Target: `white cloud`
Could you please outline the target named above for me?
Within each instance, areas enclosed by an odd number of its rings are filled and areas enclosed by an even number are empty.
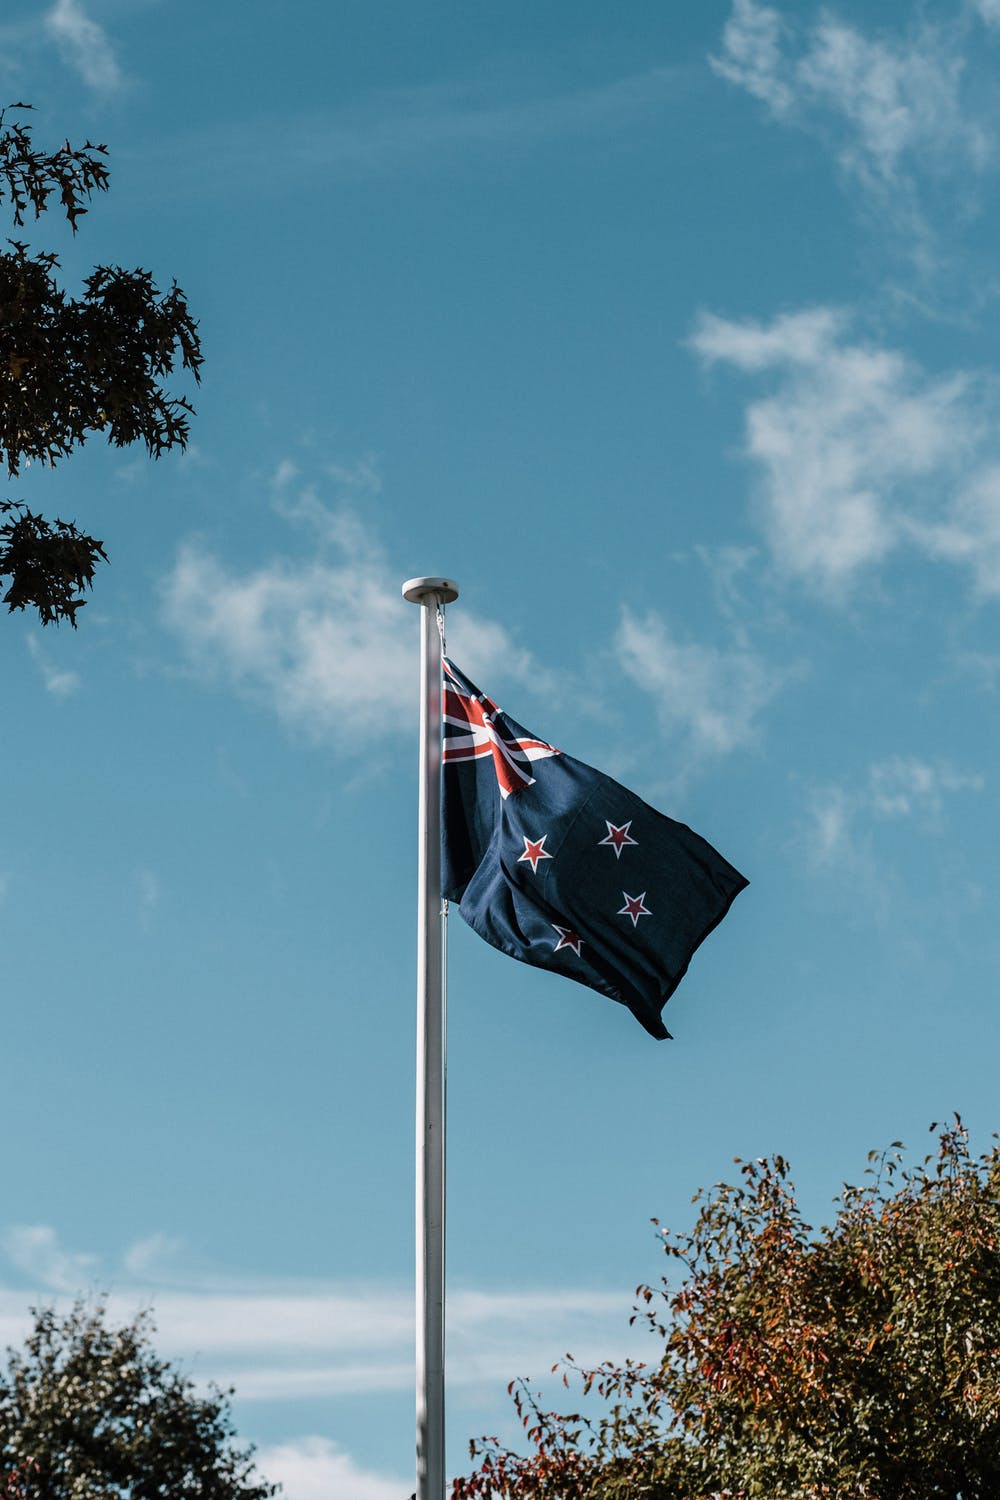
[[[1000,0],[975,0],[975,7],[982,20],[988,25],[1000,25]]]
[[[1000,652],[970,650],[958,653],[955,658],[955,664],[959,670],[971,676],[979,692],[996,693],[1000,687]]]
[[[884,927],[889,921],[899,892],[898,878],[876,849],[870,816],[862,816],[864,799],[851,789],[835,783],[809,788],[801,817],[793,841],[812,873],[824,883],[824,900],[831,899],[848,908],[858,920]]]
[[[327,508],[311,485],[289,493],[298,472],[286,462],[276,473],[279,510],[291,522],[309,527],[314,542],[310,559],[275,558],[249,571],[238,570],[191,541],[182,548],[162,590],[165,623],[180,641],[194,670],[207,680],[222,681],[312,738],[346,746],[368,738],[411,733],[417,698],[417,637],[415,609],[401,598],[402,575],[391,568],[375,532],[350,507]],[[470,672],[531,678],[535,670],[530,655],[515,646],[505,628],[463,607],[455,634]]]
[[[912,850],[904,862],[893,855],[894,840],[887,836],[886,824],[904,824],[922,834],[937,836],[939,851],[945,848],[946,800],[957,793],[980,792],[985,784],[982,776],[961,771],[944,762],[931,762],[912,755],[895,755],[869,765],[854,781],[808,787],[794,839],[797,850],[822,886],[824,909],[831,903],[848,913],[853,922],[887,929],[905,908],[908,912],[905,942],[919,941],[920,921],[914,921],[914,902],[920,902],[909,872]],[[957,893],[954,869],[942,874],[926,915],[937,924]],[[957,887],[968,892],[973,885],[961,877]]]
[[[781,50],[786,27],[778,11],[753,0],[734,0],[732,12],[723,29],[721,56],[709,58],[711,67],[721,76],[743,88],[767,104],[775,114],[783,114],[793,103],[794,93],[790,83],[783,75],[788,71]]]
[[[55,41],[65,61],[76,70],[85,83],[95,91],[106,93],[115,91],[122,84],[122,75],[112,46],[103,28],[86,13],[79,0],[57,0],[45,17],[46,30]]]
[[[183,1248],[183,1241],[176,1237],[158,1231],[135,1242],[127,1248],[123,1258],[123,1267],[130,1277],[141,1279],[150,1277]]]
[[[361,1469],[348,1454],[335,1443],[323,1437],[311,1436],[262,1448],[255,1454],[255,1462],[261,1474],[282,1484],[286,1500],[402,1500],[413,1489],[414,1479],[394,1478]]]
[[[992,153],[993,143],[984,125],[964,113],[960,91],[965,62],[952,31],[916,23],[907,35],[871,37],[827,10],[802,35],[774,9],[751,0],[736,0],[723,32],[721,53],[708,59],[714,71],[762,100],[773,114],[825,135],[832,128],[840,164],[849,175],[874,191],[911,186],[911,175],[930,166],[965,164],[980,169]],[[980,0],[984,18],[996,0]]]
[[[763,657],[746,646],[726,650],[713,645],[675,639],[661,616],[652,612],[639,619],[625,609],[614,641],[620,663],[627,675],[654,698],[664,729],[688,734],[697,750],[723,754],[757,739],[759,713],[788,680],[788,673],[772,667]]]
[[[58,698],[65,698],[76,692],[80,686],[79,674],[71,670],[54,666],[36,635],[28,635],[27,640],[28,650],[41,672],[46,691]]]
[[[975,380],[962,374],[934,380],[897,351],[849,339],[845,315],[826,307],[780,316],[769,324],[730,321],[704,313],[690,343],[705,360],[726,362],[745,372],[771,374],[775,394],[750,402],[746,416],[746,453],[758,467],[760,518],[775,561],[786,572],[817,583],[830,596],[843,595],[860,571],[882,560],[905,539],[930,553],[963,558],[982,568],[984,554],[961,553],[962,538],[982,540],[984,526],[963,515],[961,501],[951,517],[947,535],[921,511],[941,505],[941,492],[958,494],[958,474],[974,460],[983,438]],[[1000,525],[993,548],[1000,577]]]
[[[378,1361],[368,1358],[352,1362],[340,1360],[334,1363],[313,1362],[306,1364],[270,1364],[256,1360],[251,1364],[213,1364],[213,1379],[223,1388],[236,1388],[241,1401],[277,1402],[326,1399],[337,1396],[387,1393],[409,1390],[413,1384],[413,1361],[411,1352],[393,1361]],[[453,1375],[451,1385],[457,1383]]]
[[[166,622],[183,643],[193,664],[204,676],[228,679],[230,684],[273,709],[284,720],[317,736],[343,740],[356,732],[380,734],[390,731],[402,711],[413,710],[413,679],[405,656],[404,608],[369,570],[349,566],[276,560],[247,573],[239,573],[193,544],[184,545],[164,590]]]
[[[412,1382],[413,1294],[394,1287],[277,1285],[269,1287],[204,1282],[185,1289],[167,1287],[154,1294],[159,1341],[169,1351],[199,1352],[200,1360],[223,1385],[234,1382],[242,1399],[285,1399],[350,1391],[406,1389]],[[455,1385],[510,1379],[513,1372],[543,1373],[566,1347],[603,1354],[606,1339],[618,1344],[630,1310],[627,1297],[583,1288],[552,1291],[528,1288],[515,1293],[456,1289],[449,1294],[449,1378]]]
[[[0,1240],[9,1262],[29,1279],[32,1290],[18,1293],[0,1284],[0,1337],[21,1338],[28,1304],[42,1295],[55,1302],[112,1284],[108,1316],[125,1322],[141,1307],[153,1307],[158,1351],[196,1372],[199,1380],[234,1386],[241,1401],[289,1401],[312,1397],[408,1390],[413,1382],[414,1305],[412,1291],[391,1285],[258,1281],[221,1276],[182,1275],[178,1268],[178,1244],[157,1233],[127,1248],[118,1266],[62,1248],[51,1225],[9,1227]],[[642,1336],[629,1334],[630,1296],[585,1288],[560,1287],[511,1291],[456,1289],[449,1293],[448,1381],[454,1390],[502,1389],[515,1374],[541,1378],[568,1348],[586,1362],[643,1349]]]
[[[334,111],[269,119],[265,127],[258,126],[252,145],[245,120],[237,120],[165,146],[172,160],[197,158],[206,164],[198,185],[239,185],[252,177],[258,189],[270,181],[283,184],[303,174],[352,179],[450,163],[457,155],[530,148],[554,140],[586,140],[594,136],[612,137],[626,129],[643,126],[672,99],[677,73],[669,67],[655,67],[591,86],[525,91],[522,76],[500,66],[428,85],[371,92]]]
[[[842,153],[842,165],[865,178],[870,172],[887,184],[897,176],[903,157],[956,151],[976,165],[985,161],[990,146],[984,129],[964,118],[958,95],[964,60],[948,53],[939,33],[928,32],[913,42],[891,43],[870,40],[850,26],[828,17],[816,28],[809,51],[799,60],[798,79],[805,94],[842,117],[852,135]]]
[[[805,849],[816,866],[846,866],[867,871],[873,885],[875,864],[871,848],[870,830],[872,817],[882,821],[913,819],[925,827],[939,828],[946,797],[962,792],[981,792],[986,784],[981,774],[960,771],[946,762],[932,763],[911,755],[895,755],[871,764],[856,785],[850,787],[835,783],[811,789],[806,804]]]
[[[926,820],[940,815],[945,795],[963,791],[981,791],[985,784],[982,775],[961,772],[945,763],[933,765],[913,757],[895,756],[872,765],[868,772],[867,800],[876,815],[883,818],[902,818],[918,816]]]
[[[11,1226],[3,1234],[0,1243],[10,1262],[20,1270],[32,1277],[46,1289],[76,1294],[90,1283],[97,1263],[95,1256],[65,1251],[60,1245],[54,1229],[46,1225]]]
[[[853,809],[850,800],[842,787],[834,785],[812,791],[809,799],[808,814],[811,826],[808,841],[811,855],[821,864],[830,863],[848,847]]]
[[[165,1343],[174,1348],[197,1349],[217,1357],[253,1356],[255,1365],[266,1350],[273,1364],[278,1354],[326,1358],[350,1354],[352,1361],[362,1352],[384,1362],[386,1352],[410,1347],[414,1323],[411,1297],[395,1288],[373,1293],[363,1288],[313,1288],[287,1285],[274,1287],[196,1284],[187,1290],[168,1286],[156,1297],[158,1327]]]
[[[148,928],[159,901],[160,893],[159,881],[155,873],[147,868],[140,868],[135,875],[140,924],[144,930]]]
[[[695,543],[691,550],[703,570],[714,607],[727,635],[729,649],[741,648],[755,654],[755,641],[788,639],[788,616],[779,591],[774,588],[773,570],[765,549],[758,545]],[[802,659],[794,666],[790,666],[780,681],[799,679],[807,670],[807,663]],[[689,562],[682,554],[681,563]]]
[[[808,368],[825,359],[832,345],[837,342],[849,320],[841,309],[819,307],[776,317],[769,326],[754,320],[733,321],[705,312],[700,315],[691,344],[707,362],[723,361],[747,372],[758,372],[777,365]]]
[[[906,521],[907,534],[932,557],[963,564],[971,571],[976,592],[982,598],[997,598],[1000,594],[1000,464],[987,464],[958,488],[947,518],[939,522],[929,522],[916,518]]]

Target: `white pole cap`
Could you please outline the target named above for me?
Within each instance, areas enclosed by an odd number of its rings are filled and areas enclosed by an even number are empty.
[[[459,586],[452,580],[441,577],[416,577],[406,581],[402,586],[403,597],[410,602],[423,605],[431,603],[433,599],[442,604],[450,604],[459,597]]]

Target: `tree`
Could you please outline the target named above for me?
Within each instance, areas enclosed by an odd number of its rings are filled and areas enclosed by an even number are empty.
[[[34,252],[20,240],[7,240],[10,249],[0,252],[0,452],[10,478],[33,460],[52,467],[99,431],[118,447],[141,441],[154,459],[170,448],[186,446],[193,409],[185,397],[168,395],[161,382],[179,365],[199,380],[202,359],[197,328],[177,283],[161,296],[149,272],[100,265],[85,279],[82,298],[71,298],[57,283],[58,258],[50,252]],[[19,502],[0,500],[0,576],[11,580],[2,600],[10,611],[36,608],[43,624],[68,620],[74,627],[83,589],[91,587],[97,562],[107,558],[101,541],[60,520],[49,522]],[[74,233],[94,193],[108,190],[107,147],[86,141],[80,149],[67,143],[50,154],[35,149],[29,125],[13,114],[31,107],[18,103],[0,111],[0,202],[6,197],[15,227],[22,227],[28,214],[39,220],[55,196]]]
[[[108,1327],[103,1306],[77,1303],[69,1314],[60,1315],[50,1308],[33,1311],[34,1326],[22,1352],[8,1351],[8,1370],[0,1376],[0,1493],[4,1500],[166,1500],[269,1500],[279,1489],[255,1476],[250,1450],[236,1447],[227,1391],[196,1395],[193,1383],[155,1355],[150,1345],[150,1324],[147,1314],[120,1328]]]
[[[453,1500],[502,1497],[506,1500],[719,1500],[766,1500],[856,1497],[868,1500],[987,1500],[1000,1494],[1000,1158],[997,1147],[974,1158],[960,1117],[940,1131],[937,1152],[908,1168],[897,1141],[884,1153],[871,1153],[865,1185],[843,1189],[834,1223],[816,1232],[802,1220],[782,1157],[741,1163],[740,1182],[701,1193],[698,1220],[687,1235],[661,1231],[665,1252],[682,1270],[677,1286],[639,1287],[637,1313],[663,1345],[657,1362],[581,1370],[569,1360],[563,1378],[602,1400],[593,1414],[548,1412],[522,1382],[511,1387],[532,1451],[514,1454],[490,1438],[470,1446],[479,1468],[454,1484]]]

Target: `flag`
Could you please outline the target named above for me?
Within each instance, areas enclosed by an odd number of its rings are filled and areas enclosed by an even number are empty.
[[[700,835],[656,810],[614,780],[525,731],[445,659],[443,701],[443,894],[477,933],[496,948],[524,962],[565,975],[624,1004],[653,1037],[669,1038],[660,1015],[702,941],[720,922],[747,881]]]

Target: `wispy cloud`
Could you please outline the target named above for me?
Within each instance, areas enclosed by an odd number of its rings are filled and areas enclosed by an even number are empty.
[[[36,635],[32,634],[27,637],[27,644],[29,652],[39,669],[47,692],[60,699],[65,698],[75,693],[80,688],[80,678],[78,673],[72,670],[55,666]]]
[[[729,649],[688,639],[678,639],[661,616],[652,611],[640,618],[625,609],[614,642],[620,664],[628,676],[654,699],[664,732],[687,736],[697,751],[722,754],[758,740],[760,712],[789,679],[790,671],[773,666],[761,654],[742,644]]]
[[[64,59],[79,75],[87,86],[100,93],[112,93],[121,86],[123,79],[113,46],[103,28],[87,14],[79,0],[58,0],[45,15],[45,30],[55,42]]]
[[[34,1278],[44,1287],[55,1291],[73,1293],[89,1281],[97,1265],[97,1259],[92,1255],[66,1251],[59,1243],[55,1230],[48,1225],[22,1225],[11,1227],[4,1231],[0,1243],[11,1264]]]
[[[381,565],[348,551],[339,562],[299,562],[280,557],[242,573],[192,542],[183,546],[163,591],[166,623],[180,640],[195,671],[205,679],[220,681],[278,714],[287,724],[306,731],[312,738],[346,742],[353,734],[383,735],[401,727],[398,718],[414,707],[414,680],[406,659],[405,607],[395,599]],[[345,531],[354,525],[353,518],[344,517]]]
[[[986,782],[981,774],[959,770],[945,762],[929,762],[912,755],[896,755],[871,764],[856,786],[833,783],[810,789],[804,832],[807,853],[817,866],[853,864],[870,859],[869,836],[873,821],[913,820],[924,828],[938,829],[948,797],[963,792],[982,792]]]
[[[235,120],[168,148],[171,158],[198,155],[215,182],[237,187],[252,177],[258,192],[284,187],[303,176],[348,179],[451,166],[462,157],[614,135],[647,124],[675,95],[677,74],[673,68],[657,67],[588,86],[527,91],[522,81],[499,73],[481,74],[422,86],[378,91],[324,113],[276,117],[250,131],[245,120]]]
[[[413,1293],[393,1285],[319,1283],[187,1274],[178,1269],[178,1246],[166,1235],[149,1236],[125,1249],[117,1265],[63,1247],[51,1225],[11,1226],[0,1238],[8,1262],[30,1281],[30,1291],[16,1292],[0,1283],[0,1331],[19,1339],[26,1324],[26,1306],[31,1298],[68,1298],[110,1285],[109,1316],[126,1320],[140,1306],[153,1306],[157,1348],[170,1358],[196,1369],[199,1379],[235,1386],[241,1401],[278,1401],[330,1394],[406,1390],[412,1385]],[[502,1386],[517,1373],[540,1378],[568,1348],[583,1359],[597,1360],[619,1351],[644,1347],[627,1329],[632,1299],[617,1292],[568,1287],[511,1290],[454,1289],[449,1295],[449,1378],[455,1387]]]
[[[716,606],[720,614],[743,632],[741,622],[748,609],[745,589],[751,578],[754,565],[758,557],[758,548],[749,546],[730,545],[710,546],[699,543],[694,549],[708,576]]]
[[[808,786],[793,840],[794,848],[823,889],[823,900],[849,912],[852,921],[886,928],[904,907],[910,911],[903,940],[919,949],[924,922],[913,917],[913,903],[922,899],[914,889],[908,865],[893,856],[894,841],[887,837],[890,825],[905,825],[919,835],[939,838],[947,827],[947,801],[958,794],[980,794],[986,783],[981,775],[956,768],[948,763],[901,753],[870,764],[855,779]],[[958,865],[942,876],[930,902],[928,917],[932,930],[942,925],[945,913],[956,899],[968,900],[974,885]]]
[[[789,28],[778,11],[755,0],[734,0],[732,12],[724,26],[721,53],[709,57],[709,64],[718,75],[743,88],[766,104],[777,115],[785,115],[796,101],[792,83],[785,75],[789,71],[783,51]]]
[[[754,0],[735,0],[717,53],[708,60],[716,73],[761,100],[773,118],[792,123],[830,142],[846,178],[884,201],[890,198],[907,227],[924,235],[925,229],[918,205],[920,177],[978,172],[996,155],[992,122],[977,116],[962,98],[962,85],[968,60],[962,49],[964,30],[957,10],[932,25],[921,12],[905,32],[869,34],[825,8],[811,25],[802,25],[796,11],[783,12]],[[979,0],[982,18],[991,20],[996,0]]]
[[[481,78],[381,94],[351,113],[319,126],[307,147],[332,165],[353,165],[371,169],[394,165],[405,158],[460,149],[530,144],[570,136],[586,136],[636,123],[671,98],[676,77],[670,68],[658,67],[592,86],[516,98],[503,83]]]
[[[123,1267],[129,1277],[135,1279],[150,1279],[163,1269],[164,1263],[168,1262],[183,1249],[184,1242],[177,1237],[159,1231],[135,1242],[127,1248],[123,1258]]]
[[[401,597],[402,574],[393,568],[375,531],[350,504],[326,505],[316,485],[300,483],[297,467],[285,461],[274,476],[278,511],[296,527],[305,527],[310,541],[309,556],[273,557],[256,568],[240,570],[193,541],[183,546],[162,588],[164,621],[181,643],[192,669],[207,681],[220,682],[278,715],[287,725],[314,739],[349,747],[358,737],[393,737],[409,731],[416,708],[416,676],[413,664],[414,611]],[[505,627],[463,608],[456,635],[469,671],[530,679],[535,668],[529,653],[518,647]]]
[[[978,691],[994,694],[1000,689],[1000,653],[987,650],[969,650],[959,652],[955,658],[955,666],[963,673],[971,677]]]
[[[983,599],[1000,598],[1000,464],[990,463],[973,473],[958,486],[945,519],[936,521],[915,517],[907,518],[905,525],[906,535],[932,557],[964,565],[971,573],[976,593]]]
[[[907,542],[930,555],[968,564],[983,592],[1000,591],[1000,473],[989,463],[993,424],[986,418],[995,400],[986,380],[966,372],[933,378],[900,352],[851,337],[850,319],[841,310],[818,308],[780,316],[768,324],[701,315],[690,344],[706,363],[724,363],[754,376],[770,376],[774,393],[747,404],[745,450],[758,471],[758,513],[775,561],[782,570],[818,585],[831,598],[843,598],[858,575]]]
[[[959,771],[947,763],[931,764],[913,756],[897,755],[871,765],[868,774],[868,782],[865,798],[875,816],[883,819],[920,818],[924,823],[937,819],[943,810],[945,797],[963,791],[982,791],[986,782],[981,774]]]
[[[160,887],[158,878],[152,870],[144,867],[136,871],[135,880],[140,925],[143,930],[148,930],[160,899]]]

